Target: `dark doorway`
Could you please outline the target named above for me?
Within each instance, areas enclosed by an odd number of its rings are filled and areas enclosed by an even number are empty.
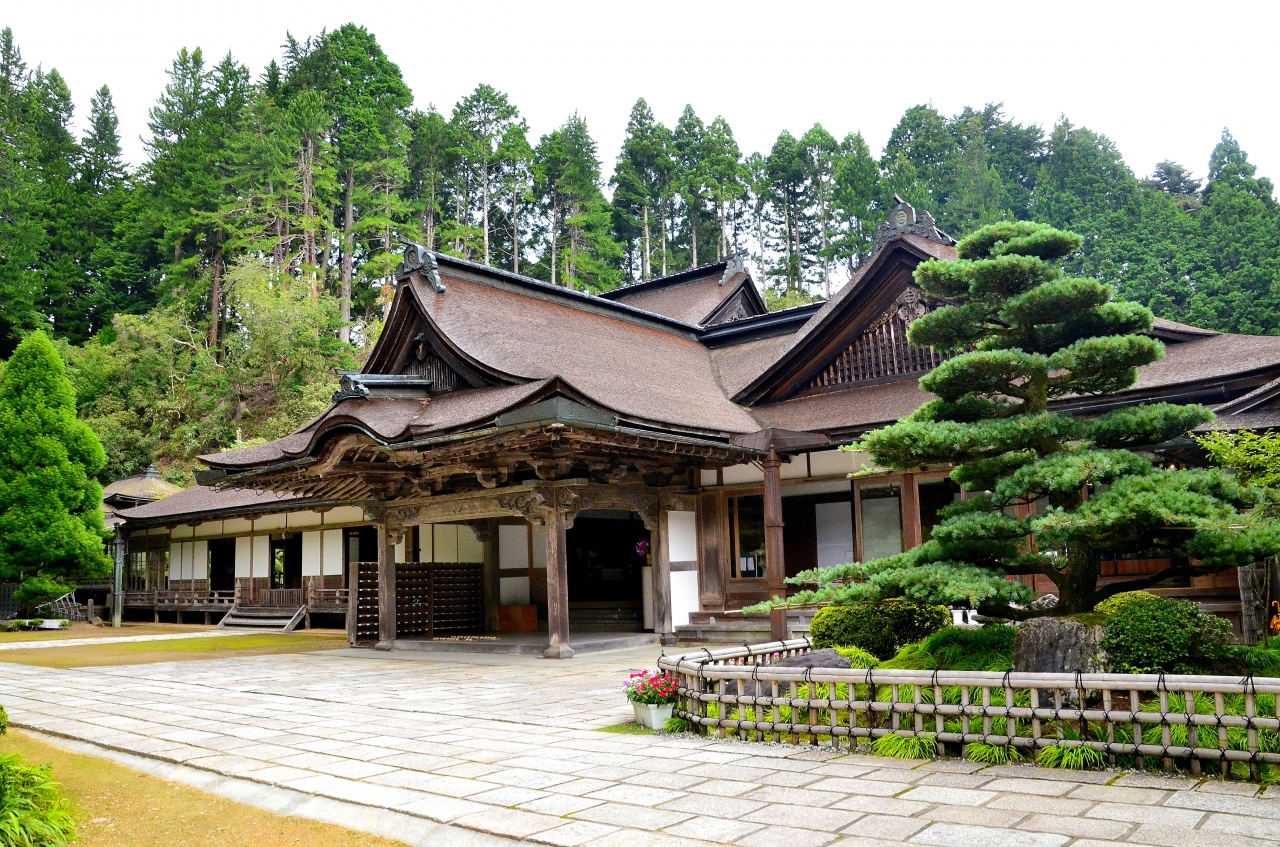
[[[342,579],[343,587],[349,587],[350,571],[350,565],[354,562],[377,562],[377,530],[371,526],[344,529],[344,554],[345,558]]]
[[[579,517],[567,534],[568,593],[570,602],[640,601],[641,597],[641,569],[645,564],[649,534],[642,521],[633,519]],[[646,550],[639,549],[642,542]]]
[[[632,518],[631,513],[620,511],[579,515],[567,534],[567,567],[570,631],[638,632],[643,630],[643,568],[646,564],[650,536],[642,521]]]
[[[233,537],[222,539],[212,539],[208,542],[209,564],[209,591],[234,591],[235,585],[235,553],[236,541]]]
[[[271,541],[271,588],[302,589],[301,571],[302,567],[302,539],[300,533],[292,533],[279,538],[273,537]]]

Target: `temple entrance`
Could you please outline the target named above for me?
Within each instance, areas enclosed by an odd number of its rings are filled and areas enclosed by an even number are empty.
[[[626,511],[593,510],[580,513],[567,533],[567,564],[570,631],[641,632],[644,626],[643,595],[643,571],[648,553],[650,535],[643,522]]]
[[[235,590],[235,550],[236,542],[234,538],[210,539],[208,543],[209,567],[209,590],[216,592],[230,592]]]

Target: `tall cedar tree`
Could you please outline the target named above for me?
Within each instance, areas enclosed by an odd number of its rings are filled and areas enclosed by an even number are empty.
[[[944,509],[930,541],[894,557],[802,573],[790,582],[816,586],[793,597],[794,603],[841,603],[890,596],[976,608],[983,614],[1012,619],[1086,612],[1115,593],[1153,586],[1173,577],[1195,576],[1246,564],[1280,549],[1280,528],[1256,512],[1241,512],[1258,504],[1265,494],[1218,470],[1179,470],[1160,467],[1143,451],[1213,418],[1204,407],[1161,403],[1122,408],[1093,419],[1050,408],[1053,402],[1072,397],[1113,394],[1133,386],[1139,368],[1163,357],[1162,343],[1142,333],[1152,328],[1152,313],[1138,304],[1114,300],[1113,289],[1093,279],[1067,278],[1055,263],[1081,248],[1081,236],[1025,221],[985,226],[959,243],[956,262],[931,260],[917,267],[914,278],[926,292],[949,303],[912,323],[910,342],[953,356],[920,380],[921,387],[938,398],[896,424],[865,436],[860,445],[880,464],[900,471],[937,463],[955,466],[952,476],[971,496]],[[1175,564],[1152,576],[1098,586],[1102,556],[1166,550]],[[1059,603],[1049,609],[1014,608],[1032,599],[1029,588],[1009,576],[1046,575],[1059,587]]]
[[[101,508],[102,490],[95,477],[108,462],[102,446],[90,427],[76,418],[76,396],[60,356],[47,336],[38,331],[29,335],[16,349],[0,379],[0,582],[24,581],[38,575],[66,579],[78,576],[103,577],[111,567],[102,545],[106,534]]]

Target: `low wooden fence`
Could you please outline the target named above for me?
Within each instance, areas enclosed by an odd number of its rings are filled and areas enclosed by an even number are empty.
[[[889,735],[933,737],[941,754],[951,744],[959,754],[965,745],[980,743],[1032,753],[1048,747],[1087,748],[1097,757],[1131,756],[1140,770],[1145,756],[1159,758],[1170,771],[1179,758],[1197,776],[1203,761],[1218,763],[1225,774],[1233,762],[1247,763],[1256,779],[1259,763],[1280,763],[1280,726],[1275,707],[1280,678],[1173,675],[992,673],[972,671],[877,670],[779,667],[768,663],[810,651],[808,638],[662,657],[658,667],[679,677],[679,702],[674,713],[701,731],[750,740],[822,743],[851,747]]]

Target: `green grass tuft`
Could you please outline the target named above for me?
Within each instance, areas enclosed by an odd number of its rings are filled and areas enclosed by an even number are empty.
[[[965,757],[972,761],[992,765],[998,765],[1009,764],[1024,761],[1021,752],[1012,745],[998,745],[983,743],[971,743],[966,746]]]
[[[937,744],[936,735],[929,733],[924,733],[911,737],[906,737],[894,734],[882,736],[872,744],[872,751],[873,755],[903,759],[928,759],[936,757],[937,751]]]
[[[59,784],[53,781],[50,768],[46,766],[29,766],[16,754],[0,755],[0,844],[18,847],[63,847],[75,838],[75,825],[68,801],[62,796]]]

